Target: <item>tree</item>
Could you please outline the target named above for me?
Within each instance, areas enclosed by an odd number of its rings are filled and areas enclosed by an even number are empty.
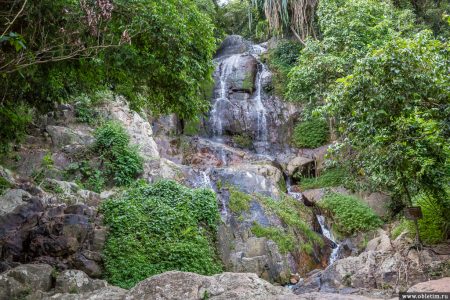
[[[450,67],[450,48],[448,44],[433,39],[430,31],[424,31],[411,38],[395,38],[357,62],[352,74],[339,80],[328,99],[329,112],[336,117],[339,130],[342,138],[341,147],[352,150],[353,156],[351,160],[371,181],[403,196],[403,200],[410,203],[413,196],[419,193],[425,193],[439,200],[444,209],[449,209],[448,185],[450,177],[450,147],[448,143],[450,136],[450,108],[449,104],[450,94],[450,77],[448,71]]]
[[[319,40],[308,39],[296,65],[290,72],[286,95],[289,100],[293,101],[316,104],[321,102],[334,84],[336,79],[350,74],[357,60],[365,56],[369,49],[381,46],[393,38],[409,32],[413,27],[414,16],[407,10],[396,10],[390,3],[376,0],[321,0],[317,12],[319,28],[323,38]]]
[[[263,7],[266,18],[268,21],[269,27],[273,33],[277,34],[288,33],[286,32],[292,33],[302,44],[308,36],[316,37],[314,18],[316,6],[318,1],[316,0],[252,0],[254,6],[259,7]]]
[[[23,103],[45,110],[55,102],[67,101],[73,96],[83,93],[93,93],[100,89],[110,89],[127,97],[134,108],[145,108],[155,113],[177,113],[180,117],[188,119],[208,109],[208,103],[201,95],[203,83],[210,79],[213,67],[212,58],[215,48],[214,27],[209,16],[198,8],[197,3],[189,0],[138,0],[134,1],[120,0],[56,0],[0,0],[0,78],[0,110]],[[1,122],[9,123],[11,113],[0,113]],[[201,6],[206,12],[211,7]],[[208,5],[207,0],[198,3]]]

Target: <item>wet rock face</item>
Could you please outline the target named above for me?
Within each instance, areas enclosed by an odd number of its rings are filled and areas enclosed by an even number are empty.
[[[242,37],[237,35],[231,35],[227,37],[226,37],[219,48],[216,54],[216,57],[221,57],[228,56],[236,54],[240,54],[248,51],[251,47],[251,42],[247,41]]]
[[[231,36],[224,41],[216,57],[216,69],[214,73],[215,84],[210,115],[204,127],[208,129],[211,136],[232,135],[246,135],[251,139],[255,148],[259,151],[269,150],[267,143],[287,144],[292,129],[299,112],[298,108],[290,103],[285,102],[267,92],[271,88],[272,75],[268,69],[260,60],[260,55],[267,50],[259,45],[252,45],[238,36]]]

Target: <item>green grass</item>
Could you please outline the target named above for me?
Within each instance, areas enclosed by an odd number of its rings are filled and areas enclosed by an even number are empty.
[[[235,187],[234,187],[230,185],[227,187],[229,191],[230,195],[229,202],[229,207],[232,212],[236,213],[240,213],[249,211],[250,207],[250,204],[252,200],[252,196],[247,194],[240,191]]]
[[[298,201],[290,197],[284,196],[279,200],[275,200],[271,198],[260,195],[257,195],[257,199],[267,211],[276,215],[287,227],[287,229],[297,234],[314,243],[318,243],[322,245],[323,241],[321,237],[317,233],[313,231],[305,220],[310,221],[312,217],[312,215],[308,208]]]
[[[291,234],[287,233],[281,229],[274,227],[263,227],[259,224],[255,223],[252,227],[251,230],[254,235],[258,237],[264,237],[273,241],[276,243],[280,251],[280,253],[285,254],[289,252],[294,250],[295,246],[295,237]]]
[[[344,169],[336,168],[332,168],[334,169],[329,169],[323,172],[319,177],[313,178],[301,178],[300,183],[300,188],[303,190],[322,188],[328,187],[347,186],[349,185],[350,177],[346,173]]]
[[[13,187],[13,185],[8,181],[2,177],[0,177],[0,195],[1,195],[8,189]]]
[[[382,223],[381,219],[377,216],[369,206],[356,197],[333,193],[325,196],[318,204],[321,208],[332,215],[334,222],[333,229],[338,233],[347,236],[359,232],[365,232],[380,227]]]

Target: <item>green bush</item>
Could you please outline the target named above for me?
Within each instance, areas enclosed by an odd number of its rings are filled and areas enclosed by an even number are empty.
[[[273,82],[276,95],[284,95],[286,88],[288,80],[288,74],[292,67],[294,67],[300,54],[302,47],[300,43],[291,41],[284,40],[280,41],[274,49],[270,51],[267,57],[267,61],[269,68],[273,71],[274,75]]]
[[[327,143],[329,136],[328,123],[323,119],[316,118],[309,120],[297,124],[294,130],[293,137],[292,137],[294,145],[298,147],[315,148],[319,147]]]
[[[161,181],[151,185],[140,183],[127,190],[121,197],[105,201],[101,207],[104,217],[104,222],[109,228],[109,232],[103,253],[107,280],[112,284],[125,288],[130,288],[140,281],[153,275],[172,270],[192,272],[209,275],[221,272],[222,268],[218,260],[213,246],[218,222],[220,218],[215,195],[212,190],[202,189],[195,190],[183,186],[173,181]]]
[[[0,153],[5,153],[10,150],[10,143],[16,142],[20,142],[25,135],[27,127],[31,123],[32,119],[32,115],[31,111],[29,107],[24,105],[15,103],[11,105],[0,105]]]
[[[136,148],[129,145],[130,139],[124,128],[118,123],[110,120],[98,128],[95,133],[96,140],[94,146],[94,150],[98,152],[104,163],[105,170],[105,174],[113,179],[114,183],[118,185],[129,185],[143,170],[143,159],[139,154]]]
[[[320,208],[331,214],[335,223],[334,229],[339,233],[345,235],[350,235],[357,232],[365,232],[380,227],[382,223],[381,219],[374,213],[370,207],[359,199],[353,196],[332,193],[325,196],[319,203]]]
[[[351,179],[345,170],[340,168],[334,168],[332,169],[328,169],[319,176],[315,178],[300,178],[300,188],[303,190],[331,187],[343,186],[348,187]]]
[[[415,197],[413,201],[416,206],[420,206],[422,208],[423,218],[419,220],[419,227],[420,237],[423,242],[427,244],[435,244],[443,241],[447,239],[447,235],[450,230],[450,205],[448,198],[446,202],[440,202],[431,196],[422,193]],[[412,229],[411,232],[415,232],[415,229]]]

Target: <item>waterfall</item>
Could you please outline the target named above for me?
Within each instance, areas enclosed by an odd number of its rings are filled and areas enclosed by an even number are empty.
[[[332,250],[329,260],[329,265],[330,265],[335,262],[338,258],[339,251],[340,249],[340,245],[336,240],[334,236],[330,230],[328,228],[325,221],[325,217],[322,215],[317,215],[317,219],[320,225],[323,235],[326,237],[336,245]]]
[[[329,265],[330,265],[335,262],[338,258],[340,248],[340,244],[337,241],[332,233],[328,228],[325,221],[325,217],[322,215],[317,215],[317,220],[321,228],[322,234],[331,241],[332,241],[335,246],[332,250],[332,251],[329,258]],[[295,199],[300,201],[304,198],[301,192],[294,192],[291,180],[288,176],[286,182],[288,196],[289,195]]]
[[[221,109],[221,105],[225,102],[229,102],[228,97],[228,90],[227,81],[228,77],[232,74],[235,68],[239,61],[240,55],[234,55],[227,58],[219,64],[220,70],[219,85],[220,83],[220,92],[218,98],[214,99],[213,107],[211,111],[210,116],[212,123],[214,136],[218,137],[222,136],[223,132],[223,122],[222,118],[223,114]]]
[[[268,72],[265,65],[261,63],[261,70],[258,71],[256,81],[256,94],[254,99],[255,103],[255,110],[257,114],[257,140],[260,142],[267,142],[268,131],[267,130],[267,111],[262,102],[261,91],[262,93],[262,80],[264,75]]]

